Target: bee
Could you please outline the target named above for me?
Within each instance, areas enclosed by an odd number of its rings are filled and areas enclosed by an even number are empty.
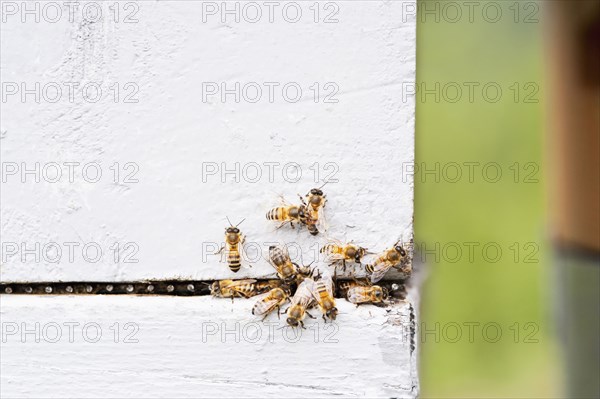
[[[330,274],[326,271],[317,282],[312,285],[313,290],[312,293],[323,315],[322,316],[325,322],[328,318],[335,321],[338,311],[335,305],[335,301],[333,291],[334,284]]]
[[[269,246],[269,256],[270,262],[277,272],[279,278],[288,283],[295,281],[300,282],[307,277],[312,277],[312,272],[310,267],[304,266],[300,267],[295,263],[291,261],[289,254],[286,246]]]
[[[221,247],[217,254],[221,253],[227,246],[227,262],[230,270],[236,273],[240,270],[241,264],[240,247],[244,244],[245,238],[240,231],[238,227],[245,219],[241,220],[235,227],[232,224],[227,217],[227,219],[230,225],[225,231],[225,245]]]
[[[279,310],[281,306],[288,300],[290,294],[288,290],[281,288],[273,288],[262,298],[257,301],[254,306],[252,310],[252,315],[264,315],[263,320],[274,310],[277,309],[278,318],[280,314]]]
[[[326,203],[326,196],[321,189],[323,186],[320,188],[314,188],[309,191],[302,200],[303,204],[307,205],[309,211],[314,217],[316,220],[318,217],[318,212],[324,208]]]
[[[315,223],[310,220],[310,216],[308,214],[307,208],[305,204],[298,206],[289,204],[284,201],[284,205],[270,209],[266,215],[267,220],[273,220],[283,222],[276,228],[280,228],[288,222],[289,222],[292,228],[294,228],[294,222],[303,225],[307,226],[307,228],[312,235],[318,234],[318,230],[316,230]]]
[[[320,249],[320,253],[324,253],[329,261],[333,261],[331,264],[342,262],[344,272],[346,269],[346,261],[351,261],[361,265],[361,258],[368,253],[367,249],[359,246],[352,243],[344,244],[337,240],[334,240]]]
[[[393,247],[385,251],[379,255],[373,264],[366,265],[366,270],[371,276],[371,283],[376,283],[382,279],[389,269],[394,268],[398,269],[407,257],[407,251],[397,242]]]
[[[287,310],[287,322],[290,326],[295,327],[300,326],[304,328],[303,321],[306,315],[312,318],[316,318],[306,311],[316,304],[313,294],[314,289],[313,287],[315,283],[311,278],[306,278],[298,287],[294,295],[291,300],[291,305]]]
[[[291,261],[287,248],[288,247],[282,246],[269,246],[269,258],[270,262],[277,272],[279,278],[285,281],[290,281],[295,279],[296,277],[298,265]]]
[[[244,280],[225,280],[215,281],[210,287],[211,295],[222,298],[229,298],[242,297],[249,298],[260,293],[257,289],[256,280],[252,279],[246,279]]]
[[[319,228],[324,231],[325,227],[325,218],[323,212],[323,208],[325,207],[326,197],[321,189],[323,186],[320,188],[313,188],[303,197],[299,195],[301,202],[306,207],[307,218],[306,220],[307,228],[312,235],[317,235],[319,232]]]
[[[366,303],[381,304],[388,297],[388,293],[386,288],[377,285],[369,286],[356,285],[348,289],[346,296],[349,302],[356,304]]]

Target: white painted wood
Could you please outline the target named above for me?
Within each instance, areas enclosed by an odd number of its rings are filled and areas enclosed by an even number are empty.
[[[288,242],[295,260],[311,263],[328,237],[354,241],[375,252],[412,237],[413,185],[410,169],[414,154],[414,98],[405,92],[403,84],[414,82],[416,45],[415,1],[320,1],[318,22],[314,22],[314,1],[294,2],[303,11],[299,22],[287,22],[280,12],[289,2],[278,3],[272,23],[267,19],[268,7],[259,1],[264,18],[255,23],[210,14],[211,4],[221,8],[224,2],[176,1],[116,2],[120,15],[114,15],[114,2],[80,2],[72,20],[68,8],[57,22],[35,18],[3,9],[0,35],[2,90],[0,133],[1,187],[0,193],[1,281],[123,281],[147,279],[206,279],[274,276],[265,258],[269,243]],[[408,306],[400,304],[384,309],[338,301],[337,331],[310,319],[298,343],[282,338],[287,329],[272,331],[255,320],[249,312],[254,300],[231,301],[207,297],[53,296],[0,295],[0,312],[2,328],[0,387],[1,397],[309,397],[417,397],[418,387],[415,353],[411,354]],[[329,231],[314,238],[304,230],[279,229],[265,219],[266,210],[278,204],[278,193],[296,203],[298,194],[320,185],[325,178],[337,180],[325,186]],[[247,238],[248,263],[235,275],[211,253],[222,243],[226,215],[235,222],[247,218],[241,227]],[[264,98],[256,103],[211,95],[204,102],[202,88],[212,83],[234,87],[236,82],[261,85]],[[77,88],[72,100],[66,88],[72,84],[100,87],[104,96],[97,103],[85,99]],[[87,342],[81,334],[85,323],[97,323],[103,334],[98,343]],[[280,90],[285,84],[298,85],[303,91],[299,102],[285,101]],[[95,22],[81,17],[85,4],[99,5],[105,17]],[[138,326],[137,343],[125,343],[126,327]],[[93,184],[94,168],[82,171],[85,164],[98,164],[103,176]],[[234,333],[222,339],[223,322],[230,330],[239,324],[240,343]],[[279,85],[272,102],[268,100],[267,81]],[[64,90],[57,102],[50,102],[53,85]],[[54,162],[61,166],[62,177],[52,184]],[[263,338],[251,343],[256,326],[260,326]],[[40,178],[22,171],[38,166]],[[94,339],[94,324],[88,324],[87,340]],[[93,262],[94,247],[100,247],[103,256]],[[238,166],[239,172],[224,176],[224,169]],[[76,163],[72,181],[66,163]],[[67,323],[76,323],[72,343]],[[23,98],[22,88],[38,91]],[[60,340],[53,342],[57,325],[61,330]],[[303,173],[296,182],[294,164]],[[41,342],[34,342],[37,322]],[[339,21],[324,24],[326,15]],[[86,260],[82,246],[91,246]],[[136,263],[123,261],[128,253]],[[21,336],[26,327],[35,333]],[[120,335],[114,343],[116,322]],[[114,163],[121,173],[115,180]],[[257,164],[262,175],[254,178]]]
[[[116,20],[108,2],[99,3],[106,17],[96,22],[82,18],[83,3],[70,22],[68,8],[59,22],[35,21],[31,15],[22,23],[22,11],[7,15],[0,27],[2,84],[18,84],[19,91],[2,101],[1,143],[0,154],[4,170],[1,194],[2,281],[128,280],[150,278],[223,278],[272,275],[272,268],[257,253],[275,241],[291,242],[303,251],[306,264],[314,258],[327,235],[312,238],[305,230],[278,229],[264,219],[266,211],[276,203],[279,192],[292,201],[327,177],[339,180],[325,186],[330,227],[327,236],[354,241],[378,252],[400,239],[412,238],[413,192],[412,176],[403,173],[414,154],[414,99],[403,92],[403,82],[414,82],[416,29],[413,1],[338,1],[319,4],[319,22],[314,22],[313,2],[296,2],[303,14],[297,23],[286,22],[280,11],[289,3],[280,3],[272,23],[262,2],[263,19],[254,24],[242,17],[238,24],[230,15],[225,23],[204,8],[210,2],[190,1],[117,2],[120,12]],[[249,257],[256,260],[251,269],[246,266],[236,275],[211,254],[223,239],[226,215],[236,222],[246,217],[242,230],[247,236]],[[227,84],[277,82],[279,88],[272,103],[265,88],[261,102],[222,100],[215,95],[202,102],[203,81]],[[105,95],[97,102],[83,99],[81,90],[75,90],[74,101],[68,97],[67,83],[100,87]],[[286,83],[298,84],[304,96],[296,103],[284,100],[280,90]],[[84,180],[82,165],[99,163],[103,175],[97,184]],[[43,179],[44,169],[52,179],[55,173],[51,163],[61,164],[63,177],[55,184]],[[239,163],[238,182],[220,179],[224,168],[233,169]],[[22,84],[33,91],[39,82],[40,103],[31,93],[21,102]],[[33,169],[39,162],[41,181],[36,184],[34,175],[23,175],[23,168]],[[55,83],[65,90],[58,101],[50,103]],[[339,88],[333,104],[323,102],[334,86]],[[64,163],[75,162],[73,183]],[[135,184],[123,181],[138,166]],[[334,12],[337,23],[323,23],[324,17]],[[137,87],[136,103],[123,102]],[[294,164],[299,165],[302,177],[295,183]],[[314,102],[314,83],[320,86],[320,96]],[[112,167],[118,161],[120,172],[117,182]],[[23,249],[33,249],[41,258],[24,254]],[[58,258],[51,245],[58,244],[63,254]],[[202,176],[214,166],[219,168],[215,175]],[[261,177],[254,183],[256,165],[260,166]],[[123,262],[137,248],[133,263]],[[101,248],[102,256],[95,262],[95,247]],[[88,180],[96,177],[92,167],[85,176]],[[121,257],[114,261],[115,244]],[[82,248],[89,243],[88,260]],[[138,22],[124,23],[126,15]],[[68,245],[75,246],[71,261]]]
[[[336,323],[325,325],[321,319],[306,321],[307,328],[298,335],[290,329],[277,329],[285,324],[273,314],[264,325],[249,313],[254,300],[230,300],[207,297],[124,297],[120,296],[50,297],[3,295],[1,308],[2,326],[0,392],[2,397],[265,397],[385,397],[414,398],[418,392],[415,355],[410,353],[409,305],[402,304],[386,309],[365,305],[358,308],[344,300],[338,300],[339,315]]]

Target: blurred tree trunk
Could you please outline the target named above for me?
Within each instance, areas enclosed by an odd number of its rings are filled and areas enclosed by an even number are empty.
[[[548,35],[551,98],[549,151],[551,228],[553,241],[557,252],[558,276],[558,317],[563,343],[568,398],[596,398],[600,396],[600,193],[600,1],[545,1],[550,21]]]

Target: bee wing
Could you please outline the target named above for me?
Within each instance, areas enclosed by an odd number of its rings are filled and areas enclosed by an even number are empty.
[[[257,280],[253,279],[246,279],[244,280],[234,280],[227,284],[227,288],[232,288],[240,286],[247,284],[251,284],[256,283]]]
[[[274,263],[272,259],[274,254],[278,249],[278,246],[274,246],[269,248],[269,254],[268,258],[269,264],[277,270],[278,270],[278,268]]]
[[[362,287],[358,286],[359,287],[353,287],[349,289],[346,296],[349,302],[356,304],[366,302],[370,299],[369,298],[366,294],[366,290]]]
[[[343,242],[341,240],[333,238],[327,237],[328,242],[326,243],[329,244],[333,244],[339,246],[343,246]]]
[[[290,260],[290,258],[288,250],[287,245],[281,245],[280,248],[282,250],[284,257],[288,260]]]
[[[270,294],[266,294],[265,296],[257,301],[253,307],[252,314],[257,315],[263,315],[271,312],[278,305],[278,301],[272,298],[268,298]]]
[[[272,267],[278,272],[280,270],[278,266],[274,263],[273,258],[275,254],[279,251],[282,251],[285,256],[287,256],[287,249],[286,247],[281,245],[277,245],[270,248],[269,249],[269,253],[268,260]]]
[[[326,259],[330,261],[335,261],[342,260],[344,259],[344,255],[339,253],[335,253],[333,254],[327,254]]]
[[[324,208],[325,207],[321,206],[318,212],[318,217],[316,222],[316,226],[319,231],[324,231],[328,230],[328,225],[325,213]]]
[[[389,262],[390,261],[386,261],[380,263],[376,265],[371,276],[371,283],[375,284],[383,278],[387,272],[387,271],[393,267],[393,263]]]
[[[314,300],[313,294],[315,282],[311,279],[307,278],[299,285],[291,301],[292,306],[298,304],[303,306],[307,308],[311,306]]]
[[[292,204],[288,201],[287,201],[283,195],[284,194],[278,194],[279,199],[281,204],[283,204],[285,206],[291,206]]]

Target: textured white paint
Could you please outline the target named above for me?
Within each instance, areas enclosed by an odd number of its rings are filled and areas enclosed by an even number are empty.
[[[267,320],[273,327],[263,325],[249,313],[254,300],[239,300],[232,304],[230,300],[207,297],[125,297],[105,296],[83,297],[46,297],[2,295],[2,367],[0,375],[0,393],[2,397],[283,397],[391,397],[414,398],[418,392],[415,354],[411,355],[408,306],[403,303],[388,310],[365,304],[358,308],[342,299],[337,302],[340,312],[335,328],[319,319],[306,321],[307,328],[297,340],[292,330],[276,329],[285,322],[273,315]],[[138,342],[124,342],[134,328],[125,329],[126,323],[134,323],[139,329],[130,339]],[[119,335],[115,342],[115,323],[119,323]],[[96,334],[98,327],[103,334],[95,344]],[[223,322],[230,333],[223,337]],[[73,337],[69,338],[69,326],[72,322]],[[23,335],[25,328],[34,332]]]
[[[339,1],[338,23],[313,23],[312,2],[301,2],[304,17],[297,23],[287,23],[277,13],[274,21],[221,23],[216,16],[202,23],[202,2],[196,1],[139,1],[138,24],[116,23],[110,17],[95,23],[83,20],[77,12],[74,21],[20,23],[20,14],[1,25],[2,82],[26,82],[29,88],[51,82],[99,82],[106,96],[96,103],[84,102],[79,94],[72,103],[65,94],[58,103],[35,102],[31,94],[23,104],[16,94],[2,103],[1,162],[25,162],[31,168],[35,162],[99,162],[104,175],[99,183],[86,183],[77,171],[74,184],[63,178],[59,183],[21,183],[19,176],[8,176],[1,189],[1,242],[24,244],[31,249],[38,244],[74,242],[80,244],[71,263],[65,246],[59,264],[18,255],[4,257],[1,267],[1,281],[90,280],[118,280],[185,277],[197,279],[270,275],[273,271],[264,259],[234,275],[217,258],[203,253],[203,243],[221,242],[226,214],[234,221],[247,218],[241,227],[249,242],[258,243],[263,250],[272,241],[296,242],[303,249],[305,263],[312,260],[324,234],[316,240],[304,230],[276,229],[263,218],[280,193],[293,202],[316,184],[311,164],[320,162],[320,180],[331,172],[323,167],[328,162],[338,165],[337,182],[325,186],[331,237],[356,241],[372,250],[382,250],[399,238],[407,240],[412,236],[413,193],[411,176],[402,176],[402,164],[412,162],[414,149],[414,103],[412,97],[402,99],[402,83],[415,81],[415,19],[405,12],[414,2],[384,1]],[[228,82],[230,86],[235,82],[298,82],[305,96],[295,104],[276,96],[275,101],[221,103],[217,98],[203,104],[201,94],[202,82]],[[215,176],[202,180],[202,162],[248,163],[280,162],[270,183],[265,167],[260,182],[223,182]],[[114,183],[111,164],[133,162],[140,166],[136,184]],[[110,246],[130,242],[139,244],[138,263],[115,263]],[[103,258],[95,263],[84,261],[80,246],[97,241],[103,250]],[[300,164],[303,175],[296,184],[282,178],[282,166],[292,161]],[[323,84],[334,81],[339,87],[338,103],[323,103]],[[139,85],[138,104],[123,103],[128,81]],[[309,86],[319,81],[322,91],[320,102],[314,103]],[[118,103],[113,102],[115,84],[121,88]],[[130,13],[121,4],[122,18]]]

